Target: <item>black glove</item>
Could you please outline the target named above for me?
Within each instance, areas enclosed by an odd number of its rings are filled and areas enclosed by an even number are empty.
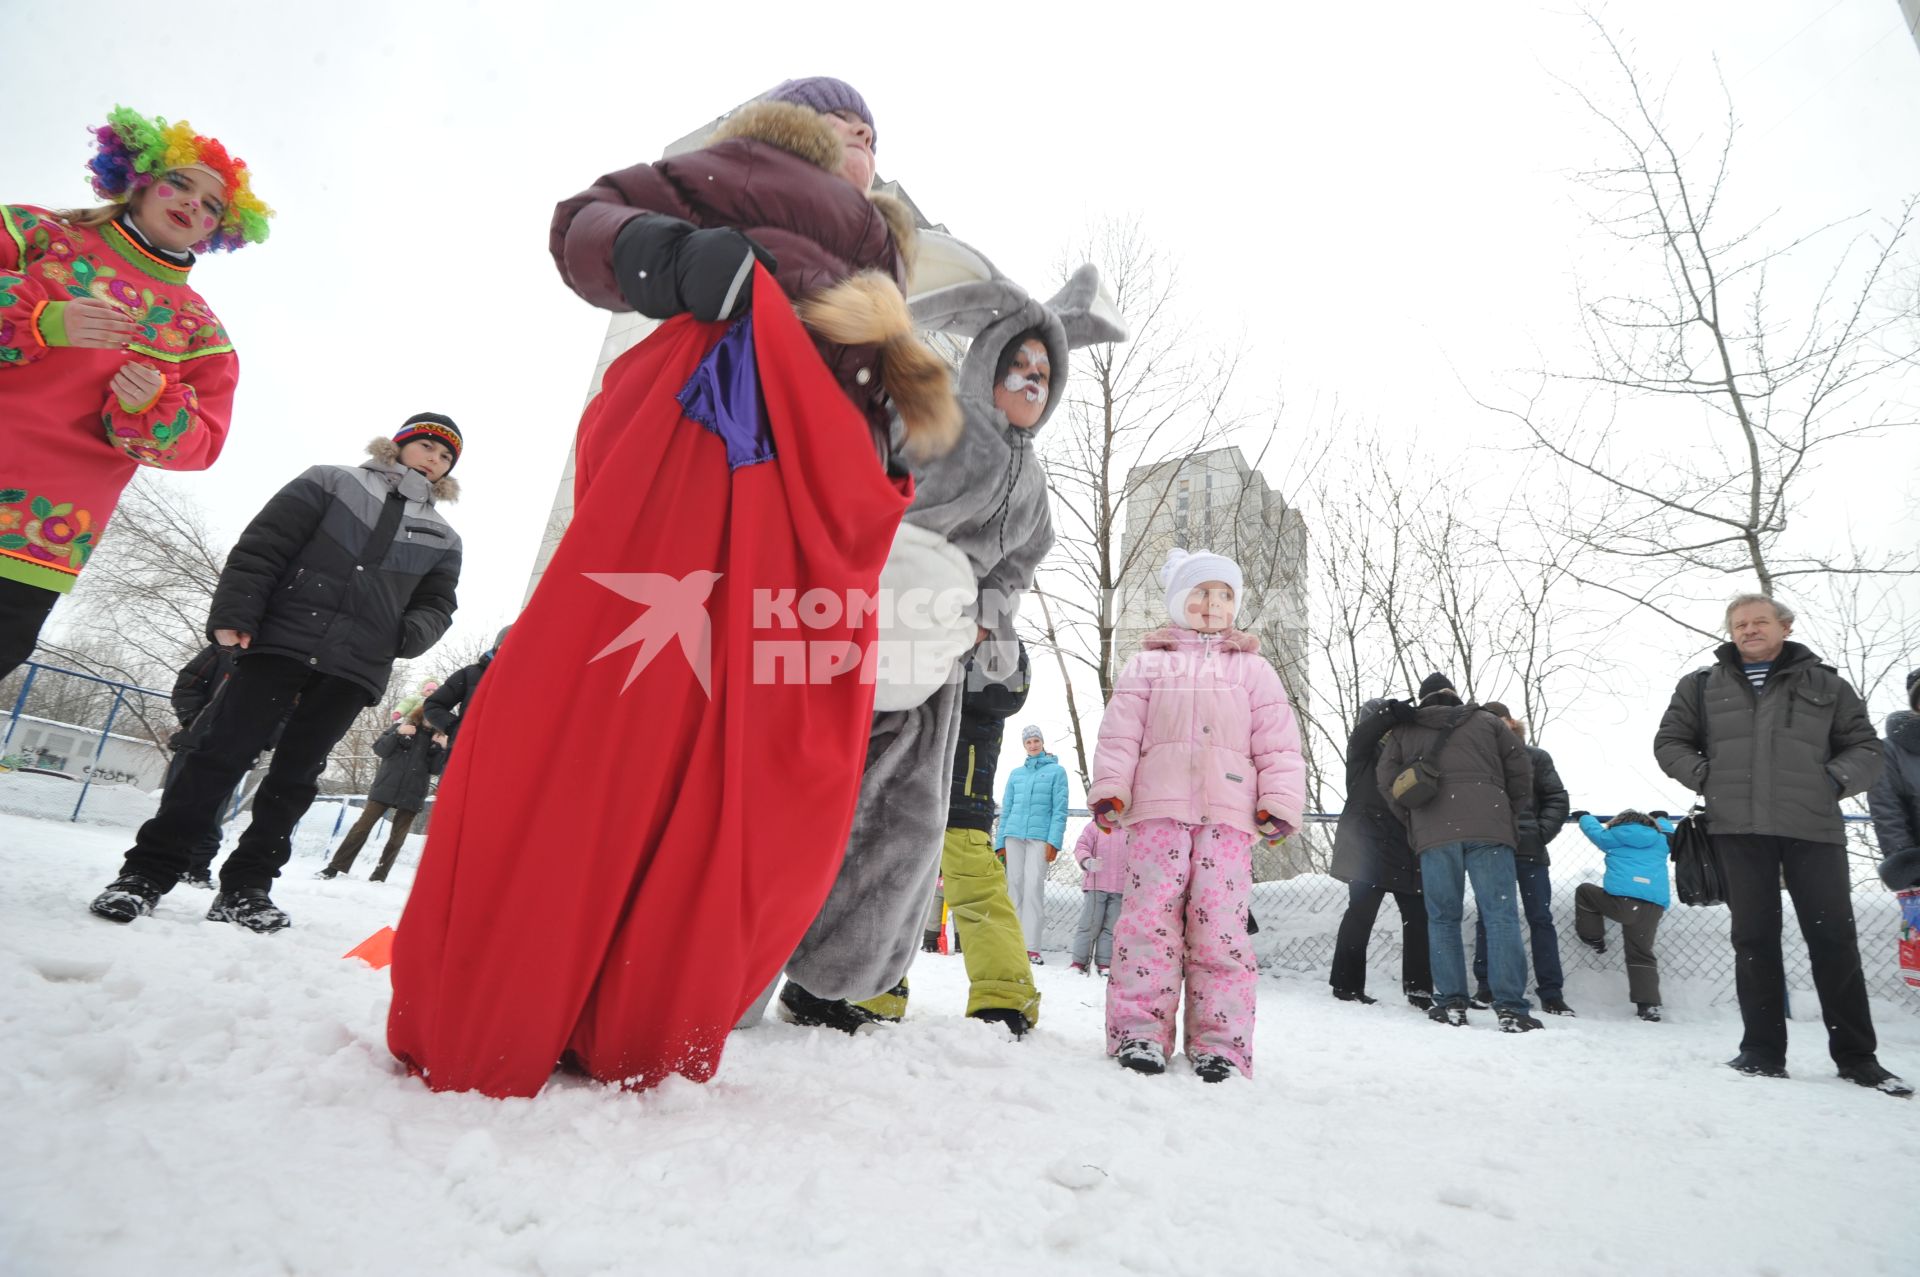
[[[1396,724],[1406,724],[1415,722],[1417,717],[1416,707],[1409,701],[1397,700],[1388,700],[1386,704],[1386,710]]]
[[[631,219],[621,230],[614,247],[614,272],[626,300],[640,313],[661,320],[686,312],[705,322],[734,318],[748,310],[751,300],[751,266],[756,259],[771,271],[778,268],[774,256],[735,228],[698,229],[686,221],[662,215],[648,214]]]
[[[1670,813],[1663,810],[1653,810],[1646,813],[1651,817],[1657,819],[1671,819]]]
[[[1592,814],[1584,810],[1574,810],[1569,813],[1569,819],[1576,821],[1583,817]]]

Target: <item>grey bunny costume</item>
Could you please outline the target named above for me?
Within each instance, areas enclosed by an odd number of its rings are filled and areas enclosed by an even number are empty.
[[[914,464],[915,497],[902,521],[940,536],[966,556],[978,581],[977,618],[990,633],[984,666],[1012,671],[1019,657],[1014,622],[1016,594],[1028,588],[1053,541],[1045,472],[1033,448],[1033,439],[1052,414],[1066,385],[1071,348],[1125,339],[1125,328],[1099,293],[1098,271],[1091,265],[1081,266],[1055,298],[1036,301],[963,244],[932,245],[934,259],[943,246],[965,263],[955,282],[917,292],[910,303],[918,327],[973,338],[957,379],[964,427],[950,454]],[[849,845],[833,890],[787,967],[789,978],[820,998],[860,1000],[885,992],[907,971],[919,942],[946,827],[950,765],[958,735],[963,692],[956,662],[945,683],[915,708],[877,713]],[[996,377],[1008,345],[1032,333],[1044,343],[1052,371],[1049,398],[1035,427],[1016,429],[992,402]]]

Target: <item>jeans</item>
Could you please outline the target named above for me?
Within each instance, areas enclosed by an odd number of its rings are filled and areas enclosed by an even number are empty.
[[[1432,989],[1427,913],[1423,898],[1417,893],[1388,892],[1371,884],[1354,883],[1349,885],[1349,904],[1339,926],[1329,984],[1337,991],[1365,994],[1367,967],[1366,956],[1371,933],[1383,900],[1391,893],[1401,916],[1403,945],[1402,986],[1406,994],[1430,994]]]
[[[141,827],[121,871],[141,874],[169,891],[189,865],[195,847],[218,822],[222,806],[284,718],[286,724],[266,777],[255,795],[251,822],[220,869],[222,891],[269,887],[291,855],[290,832],[311,804],[331,750],[372,700],[358,684],[311,671],[305,664],[285,656],[242,656],[222,694],[203,712],[213,716],[201,741],[188,754],[179,774],[163,793],[157,814]]]
[[[1516,858],[1516,876],[1531,949],[1536,989],[1543,1001],[1562,998],[1564,976],[1559,952],[1557,932],[1551,912],[1551,882],[1548,865]],[[1475,931],[1475,954],[1472,968],[1477,990],[1489,987],[1485,922],[1478,920]]]
[[[1498,1011],[1524,1014],[1532,1008],[1525,997],[1526,957],[1521,941],[1516,899],[1518,892],[1513,848],[1502,844],[1476,841],[1459,841],[1437,845],[1418,854],[1428,915],[1430,949],[1436,1006],[1467,1007],[1467,973],[1462,930],[1466,879],[1471,878],[1478,913],[1487,926],[1493,1004]]]

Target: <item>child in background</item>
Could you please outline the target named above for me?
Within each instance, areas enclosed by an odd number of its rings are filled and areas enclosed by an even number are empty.
[[[1246,928],[1255,837],[1279,838],[1299,829],[1304,803],[1305,767],[1296,720],[1280,679],[1252,635],[1233,628],[1242,584],[1241,568],[1223,555],[1172,550],[1161,575],[1171,626],[1151,633],[1120,675],[1102,721],[1089,800],[1095,821],[1109,829],[1125,823],[1129,834],[1124,905],[1116,931],[1107,1006],[1108,1049],[1124,1067],[1150,1075],[1164,1072],[1174,1035],[1173,1015],[1186,986],[1185,1040],[1189,1062],[1203,1081],[1223,1082],[1235,1068],[1250,1078],[1257,970]]]
[[[1101,976],[1109,975],[1113,935],[1124,899],[1126,834],[1103,831],[1097,823],[1088,823],[1077,840],[1073,854],[1083,870],[1083,902],[1072,950],[1072,970],[1088,975],[1090,954]]]
[[[59,213],[28,205],[0,205],[0,415],[6,443],[0,454],[0,678],[27,659],[56,600],[71,591],[102,536],[126,485],[141,466],[188,471],[210,468],[223,450],[239,372],[227,331],[188,280],[198,254],[265,240],[270,210],[252,194],[248,166],[183,121],[173,124],[117,106],[95,133],[97,152],[89,164],[93,189],[107,204]]]
[[[372,830],[382,816],[391,812],[391,829],[382,855],[369,881],[385,881],[418,815],[425,808],[432,779],[443,771],[448,752],[448,736],[424,727],[424,707],[417,698],[402,722],[390,726],[375,742],[372,750],[382,759],[362,813],[325,868],[316,875],[327,880],[348,872]]]
[[[1622,924],[1630,995],[1640,1019],[1658,1023],[1661,1018],[1658,968],[1653,946],[1659,924],[1670,902],[1668,837],[1674,826],[1637,811],[1626,810],[1604,825],[1590,813],[1577,813],[1582,832],[1605,854],[1604,886],[1583,882],[1575,890],[1575,930],[1581,940],[1597,952],[1605,953],[1604,919],[1611,919]]]

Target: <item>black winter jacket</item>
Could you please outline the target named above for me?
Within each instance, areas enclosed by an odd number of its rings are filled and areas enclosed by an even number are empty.
[[[1376,887],[1392,893],[1417,893],[1421,891],[1420,871],[1405,828],[1381,792],[1374,776],[1385,737],[1395,724],[1394,716],[1384,707],[1357,722],[1346,750],[1346,798],[1336,829],[1330,874],[1338,880]]]
[[[223,690],[232,672],[238,649],[209,644],[193,657],[178,673],[169,699],[181,728],[169,738],[169,746],[177,751],[191,748],[206,738],[212,718],[206,713]],[[273,729],[264,747],[268,752],[276,747],[285,725],[284,717]]]
[[[1805,646],[1789,640],[1774,663],[1761,695],[1756,695],[1744,671],[1738,650],[1730,641],[1716,650],[1717,664],[1681,679],[1655,736],[1655,755],[1665,774],[1705,797],[1707,819],[1714,834],[1759,834],[1830,844],[1845,842],[1840,799],[1869,790],[1882,769],[1882,747],[1859,696],[1846,680]]]
[[[1879,872],[1889,889],[1902,890],[1920,887],[1920,713],[1901,711],[1890,715],[1885,722],[1885,766],[1868,799],[1880,851],[1884,858]]]
[[[462,668],[440,685],[424,702],[423,717],[429,727],[448,736],[450,745],[456,739],[464,716],[495,654],[490,650],[477,661]]]
[[[372,747],[382,761],[368,795],[371,801],[383,803],[393,809],[418,812],[425,807],[431,779],[442,771],[448,754],[447,747],[435,743],[431,729],[419,728],[411,735],[400,735],[397,724],[388,728]]]
[[[1531,762],[1533,778],[1531,795],[1518,812],[1519,843],[1516,848],[1517,858],[1545,865],[1551,864],[1547,846],[1563,829],[1570,811],[1570,796],[1559,776],[1551,755],[1543,749],[1526,743],[1525,749]]]
[[[1006,720],[1024,707],[1030,685],[1030,666],[1024,645],[1020,647],[1016,672],[1004,681],[990,681],[977,670],[971,655],[961,670],[967,681],[962,703],[962,715],[953,768],[948,827],[992,832],[995,815],[995,780]]]
[[[435,507],[435,498],[449,499],[457,490],[448,478],[430,486],[424,477],[390,459],[391,441],[378,440],[369,448],[376,458],[360,466],[314,466],[288,484],[255,516],[230,553],[210,609],[207,634],[226,628],[253,635],[245,656],[273,654],[297,659],[317,672],[359,684],[371,704],[384,693],[395,659],[423,655],[451,624],[462,557],[461,540]]]

